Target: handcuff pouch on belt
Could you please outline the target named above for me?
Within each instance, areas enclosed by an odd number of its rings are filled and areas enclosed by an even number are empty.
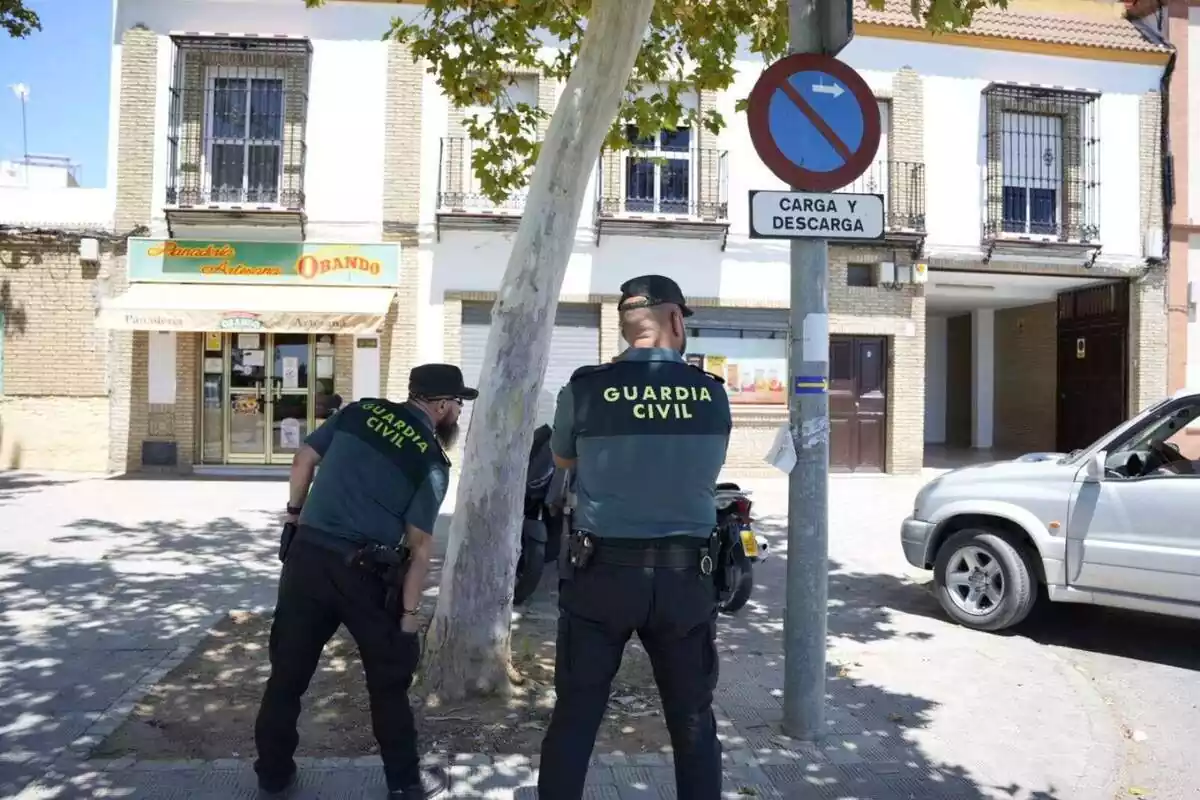
[[[289,551],[297,533],[298,527],[296,523],[292,522],[286,522],[283,526],[280,539],[280,544],[278,556],[281,563],[285,562]]]
[[[403,580],[411,560],[410,551],[405,547],[392,548],[379,544],[371,544],[354,551],[346,557],[346,564],[369,570],[380,576],[386,587],[384,607],[389,614],[396,614],[400,609]]]

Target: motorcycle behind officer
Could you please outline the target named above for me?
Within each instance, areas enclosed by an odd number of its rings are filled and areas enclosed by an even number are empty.
[[[417,800],[434,797],[446,790],[445,774],[420,769],[415,724],[407,693],[420,659],[418,612],[431,552],[433,530],[446,492],[450,463],[444,451],[454,445],[463,401],[477,398],[477,390],[465,386],[458,366],[428,363],[410,371],[409,400],[402,404],[382,399],[364,399],[344,407],[308,436],[292,463],[287,519],[279,553],[283,566],[269,642],[271,672],[255,725],[259,788],[268,794],[283,794],[294,784],[296,773],[297,724],[302,702],[324,647],[340,625],[345,625],[358,646],[366,676],[373,730],[379,746],[390,797]]]
[[[673,749],[677,796],[686,800],[716,800],[722,793],[721,751],[711,704],[719,673],[715,642],[717,597],[713,566],[717,552],[714,487],[724,463],[732,423],[729,402],[722,380],[686,363],[685,318],[692,315],[677,284],[664,276],[650,275],[632,279],[621,286],[621,334],[631,347],[611,363],[578,369],[559,395],[551,444],[558,466],[576,471],[575,527],[560,559],[560,610],[555,671],[556,705],[542,746],[538,790],[541,800],[576,800],[581,797],[594,743],[627,642],[636,631],[651,660]]]

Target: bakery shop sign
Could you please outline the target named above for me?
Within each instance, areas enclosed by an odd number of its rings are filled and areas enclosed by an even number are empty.
[[[131,246],[130,278],[136,281],[155,281],[231,283],[308,283],[326,285],[395,285],[398,279],[399,246],[382,244],[340,244],[269,242],[205,242],[174,240],[134,240]]]

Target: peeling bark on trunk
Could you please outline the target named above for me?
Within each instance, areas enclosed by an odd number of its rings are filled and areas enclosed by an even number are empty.
[[[422,682],[431,696],[447,702],[469,695],[504,693],[510,689],[510,633],[512,598],[524,493],[524,478],[559,293],[573,247],[585,191],[603,141],[616,113],[647,28],[654,0],[594,0],[576,65],[551,120],[533,176],[527,202],[493,311],[480,386],[464,448],[463,464],[437,605],[428,637]]]

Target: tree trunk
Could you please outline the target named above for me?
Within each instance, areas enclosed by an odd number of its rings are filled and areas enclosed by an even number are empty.
[[[584,194],[604,138],[615,116],[647,28],[654,0],[594,0],[578,58],[547,131],[533,176],[527,202],[493,311],[482,376],[465,443],[462,469],[436,609],[428,636],[423,681],[432,698],[449,702],[471,694],[503,693],[509,691],[511,605],[528,457],[560,289],[575,241]]]

